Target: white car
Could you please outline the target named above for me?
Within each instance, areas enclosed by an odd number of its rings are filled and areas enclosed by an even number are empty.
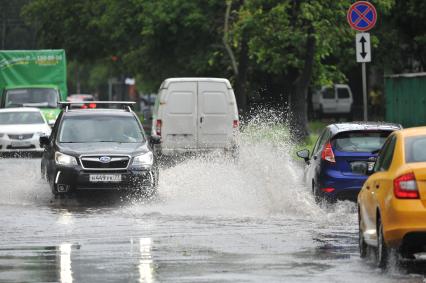
[[[41,136],[49,136],[52,131],[44,117],[38,108],[23,108],[14,108],[0,109],[0,152],[42,152],[44,149],[40,147],[39,138]]]

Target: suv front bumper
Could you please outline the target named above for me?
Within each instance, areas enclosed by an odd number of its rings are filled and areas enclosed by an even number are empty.
[[[77,167],[58,167],[54,175],[54,181],[55,187],[58,192],[67,192],[81,190],[143,190],[153,188],[155,185],[155,175],[153,169],[144,169],[142,168],[112,171],[104,171],[102,170],[90,171]],[[99,178],[103,176],[112,176],[116,178],[119,176],[119,180],[109,181],[100,181]],[[97,176],[97,180],[91,179],[91,176]]]

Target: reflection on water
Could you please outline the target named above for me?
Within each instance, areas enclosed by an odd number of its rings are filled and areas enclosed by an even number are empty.
[[[65,244],[61,244],[59,248],[60,252],[60,282],[63,283],[72,283],[73,281],[71,263],[71,257],[72,245],[68,243],[63,243]]]
[[[57,221],[60,224],[66,225],[74,223],[73,222],[73,214],[67,210],[66,209],[62,209],[59,211],[59,215]]]
[[[140,238],[139,243],[140,258],[139,263],[139,273],[140,275],[139,282],[148,283],[154,282],[153,281],[153,269],[152,264],[153,262],[151,252],[152,242],[151,238]]]

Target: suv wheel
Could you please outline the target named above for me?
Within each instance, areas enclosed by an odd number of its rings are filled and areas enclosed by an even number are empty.
[[[59,195],[59,191],[58,193],[55,183],[54,184],[53,180],[49,182],[50,188],[52,193],[55,197]]]

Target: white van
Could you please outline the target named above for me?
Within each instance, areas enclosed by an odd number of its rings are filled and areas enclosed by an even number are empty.
[[[353,101],[353,96],[351,90],[349,86],[345,84],[337,84],[327,87],[322,87],[322,89],[313,94],[312,99],[312,103],[314,112],[320,116],[327,114],[341,114],[350,115],[351,113]]]
[[[161,84],[154,108],[152,130],[152,135],[161,137],[160,153],[164,155],[173,155],[178,153],[195,152],[205,151],[215,149],[233,150],[235,147],[235,134],[238,129],[239,123],[238,113],[235,95],[230,83],[227,79],[217,78],[168,78]]]

